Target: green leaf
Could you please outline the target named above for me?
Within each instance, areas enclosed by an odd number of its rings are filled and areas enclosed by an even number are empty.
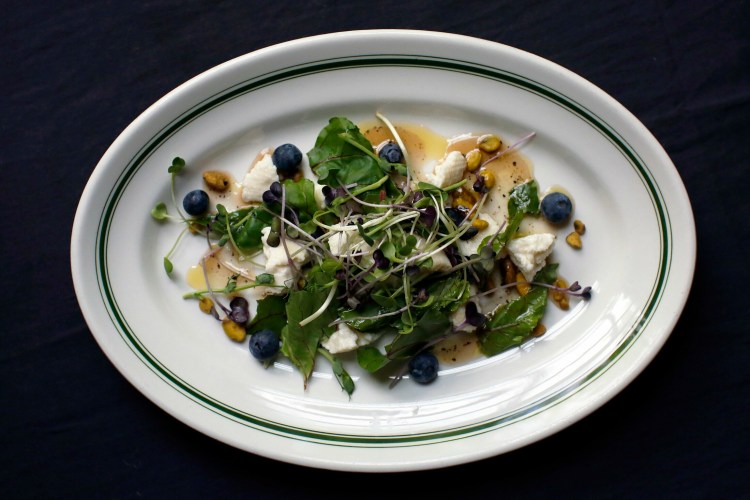
[[[469,282],[458,275],[453,275],[445,279],[438,281],[427,287],[428,296],[428,300],[417,306],[421,308],[436,308],[443,311],[454,312],[469,299],[470,287]]]
[[[232,232],[232,238],[241,251],[248,253],[263,249],[262,232],[263,228],[270,226],[274,216],[263,210],[255,208],[249,211],[245,209],[232,212],[229,216],[229,222]]]
[[[493,250],[498,253],[512,237],[516,232],[526,214],[535,214],[539,213],[539,209],[538,188],[535,179],[525,183],[514,187],[509,196],[508,206],[509,220],[505,229],[497,238],[493,243]],[[487,245],[485,239],[480,246]]]
[[[384,176],[386,172],[373,152],[372,144],[362,134],[356,125],[346,118],[342,117],[334,117],[329,120],[329,124],[320,131],[314,148],[307,153],[312,169],[318,176],[318,182],[334,187],[338,186],[342,183],[346,185],[352,184],[365,185],[375,183]]]
[[[286,302],[285,298],[280,296],[270,295],[263,299],[258,301],[257,308],[255,316],[248,325],[246,329],[247,333],[251,335],[261,330],[267,329],[271,330],[280,336],[283,329],[287,322],[286,317]]]
[[[322,306],[328,295],[328,290],[310,291],[305,290],[291,292],[285,308],[288,322],[281,332],[282,346],[282,353],[288,357],[298,368],[303,375],[305,382],[309,379],[313,369],[315,357],[320,339],[325,335],[329,335],[333,332],[333,328],[328,326],[336,317],[335,305],[331,305],[316,319],[302,327],[299,323],[313,314]]]
[[[368,372],[373,373],[379,370],[388,364],[390,361],[380,350],[373,346],[364,346],[357,349],[357,360],[359,365]]]
[[[488,356],[492,356],[523,343],[530,335],[545,312],[548,293],[546,288],[539,286],[533,286],[531,291],[527,294],[498,308],[492,315],[484,327],[484,332],[480,335],[479,342],[481,351]],[[549,264],[537,273],[534,279],[544,283],[551,283],[556,277],[557,264]]]
[[[185,165],[185,160],[179,157],[173,158],[172,165],[168,169],[168,173],[175,175],[180,173],[184,169]]]
[[[387,307],[381,307],[375,303],[369,301],[363,305],[359,306],[357,310],[348,309],[340,311],[339,315],[346,323],[349,326],[363,332],[371,332],[379,329],[391,323],[394,316],[387,316],[374,319],[354,319],[357,318],[369,318],[397,310],[398,307],[389,308]]]
[[[319,351],[331,364],[333,373],[343,390],[350,396],[353,392],[355,388],[355,384],[348,373],[344,368],[340,360],[321,347]]]
[[[257,275],[255,279],[256,284],[263,285],[267,285],[274,284],[275,279],[274,275],[267,273],[264,273]]]
[[[417,238],[413,235],[408,235],[405,243],[399,250],[399,254],[402,256],[407,256],[411,254],[417,243]]]
[[[173,265],[169,258],[165,256],[163,259],[163,265],[165,270],[168,275],[172,273],[173,269]]]
[[[411,333],[398,335],[391,344],[386,347],[386,352],[391,359],[408,356],[432,339],[442,336],[451,328],[452,324],[447,314],[436,309],[428,309],[425,313],[416,323]]]
[[[308,179],[302,179],[296,182],[291,179],[284,180],[285,192],[285,202],[294,209],[302,223],[310,221],[315,213],[318,209],[317,203],[315,199],[315,194],[314,182]]]
[[[168,216],[167,208],[164,202],[159,202],[151,211],[151,215],[154,219],[159,220],[165,220]]]

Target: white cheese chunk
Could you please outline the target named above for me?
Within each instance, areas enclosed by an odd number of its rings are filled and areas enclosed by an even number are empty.
[[[435,166],[434,172],[430,178],[430,182],[436,186],[443,188],[459,182],[462,178],[467,166],[465,157],[459,151],[452,151]]]
[[[442,250],[431,255],[432,263],[432,267],[427,271],[432,272],[440,272],[449,271],[453,268],[446,254]],[[426,251],[427,241],[421,237],[417,237],[416,251],[419,253],[425,253]]]
[[[460,331],[472,332],[478,328],[469,324],[463,324],[466,319],[465,310],[465,306],[460,306],[456,311],[452,313],[449,317],[455,328],[460,327]],[[481,305],[475,300],[472,301],[477,305],[477,312],[482,313]],[[471,294],[472,296],[476,294],[478,290],[473,285]]]
[[[336,354],[355,350],[358,346],[359,336],[350,328],[344,323],[339,323],[336,331],[320,344],[332,354]]]
[[[496,221],[486,213],[480,212],[478,217],[488,223],[487,227],[479,231],[475,236],[468,240],[459,240],[456,242],[459,252],[463,255],[468,257],[468,256],[479,253],[478,248],[485,238],[493,236],[497,232],[500,227]]]
[[[268,245],[267,240],[271,230],[271,227],[266,227],[261,230],[262,235],[261,240],[263,244],[263,253],[266,259],[265,266],[265,272],[274,276],[274,286],[270,287],[260,286],[253,289],[253,295],[257,298],[261,298],[269,295],[286,293],[284,289],[279,287],[288,287],[294,277],[294,272],[289,263],[286,252],[282,243],[275,247]],[[304,249],[297,241],[287,238],[286,245],[290,255],[297,266],[301,266],[309,260],[310,256],[308,251]]]
[[[323,188],[326,186],[320,184],[316,181],[314,184],[314,198],[318,207],[318,208],[322,209],[326,207],[325,198],[323,191]]]
[[[365,252],[369,252],[371,248],[361,237],[356,230],[356,226],[344,226],[336,224],[331,227],[335,230],[330,232],[333,234],[327,240],[331,254],[336,257],[347,254]]]
[[[273,182],[279,181],[278,175],[270,154],[266,154],[248,170],[242,183],[242,199],[245,203],[262,202],[262,194],[267,190]]]
[[[534,234],[511,240],[506,244],[506,248],[512,261],[519,269],[525,277],[527,281],[532,281],[538,271],[544,266],[546,258],[552,252],[556,236],[549,233],[542,233],[540,234]]]

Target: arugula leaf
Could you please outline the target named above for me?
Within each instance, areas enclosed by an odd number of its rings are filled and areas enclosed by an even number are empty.
[[[375,372],[387,365],[390,361],[380,350],[373,346],[364,346],[357,349],[356,351],[358,364],[364,369],[371,373]]]
[[[375,183],[385,175],[386,171],[381,167],[381,163],[373,153],[372,145],[364,136],[356,125],[346,118],[342,117],[334,117],[329,120],[329,124],[320,131],[314,148],[307,153],[312,169],[318,176],[318,182],[333,187],[352,184],[366,185]],[[368,155],[365,151],[372,153]]]
[[[333,332],[333,328],[328,326],[336,317],[335,305],[331,305],[317,318],[303,327],[300,326],[300,322],[314,313],[323,305],[328,295],[328,290],[311,291],[303,290],[291,292],[285,308],[287,320],[287,324],[283,327],[281,334],[282,344],[282,353],[294,363],[303,375],[306,384],[313,370],[315,357],[320,339],[325,335],[329,335]]]
[[[270,295],[258,302],[255,316],[248,325],[246,329],[247,333],[251,335],[261,330],[267,329],[271,330],[280,336],[283,329],[287,322],[286,317],[286,302],[285,298],[280,296]]]
[[[427,310],[423,316],[416,323],[412,331],[408,334],[397,335],[393,342],[386,347],[386,351],[387,355],[390,359],[408,356],[429,341],[444,334],[450,328],[452,324],[446,313],[433,308]]]
[[[480,334],[479,341],[480,350],[487,356],[492,356],[524,342],[529,336],[538,323],[545,311],[548,293],[546,288],[535,285],[529,293],[496,309],[484,327],[484,332]],[[548,284],[555,279],[557,264],[550,264],[538,272],[535,279]]]

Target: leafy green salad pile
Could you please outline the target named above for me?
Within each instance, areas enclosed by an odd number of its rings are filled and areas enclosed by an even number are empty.
[[[442,188],[423,182],[414,182],[407,162],[392,163],[383,158],[352,121],[336,116],[321,130],[307,158],[325,197],[324,207],[316,197],[316,182],[306,178],[285,178],[275,186],[268,186],[261,203],[229,211],[219,203],[200,216],[185,216],[175,204],[186,231],[208,241],[207,257],[231,246],[233,253],[259,265],[254,259],[271,245],[285,252],[288,279],[282,282],[264,269],[256,269],[250,282],[235,273],[223,289],[208,289],[187,293],[184,297],[201,300],[201,308],[221,321],[230,338],[240,341],[264,331],[274,332],[280,345],[279,354],[294,363],[307,383],[317,362],[327,361],[344,391],[350,395],[356,387],[339,357],[322,346],[343,324],[357,334],[356,362],[367,372],[384,374],[394,384],[407,373],[409,361],[457,332],[473,331],[480,351],[489,357],[527,341],[546,311],[549,290],[557,277],[557,264],[547,264],[536,275],[526,296],[515,295],[484,315],[477,310],[475,297],[514,287],[518,283],[501,283],[496,277],[505,244],[514,237],[523,218],[539,214],[538,187],[534,180],[516,186],[507,197],[509,218],[494,235],[472,240],[476,251],[467,256],[460,253],[456,242],[465,241],[476,233],[472,226],[488,196],[485,189],[471,210],[452,206],[452,192],[458,188],[471,189],[471,174],[452,186]],[[224,303],[255,287],[259,291],[255,314],[243,316]],[[170,168],[173,198],[175,180],[186,163],[177,157]],[[575,284],[561,291],[587,299],[591,291]],[[151,211],[155,219],[173,218],[162,203]],[[332,252],[332,239],[346,236],[347,245]],[[436,261],[448,257],[450,268],[432,269]],[[163,259],[167,273],[172,273],[171,252]],[[460,322],[454,319],[463,308]],[[296,258],[304,251],[305,259]]]

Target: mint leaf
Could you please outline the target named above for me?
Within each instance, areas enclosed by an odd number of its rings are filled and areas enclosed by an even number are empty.
[[[479,338],[480,349],[486,356],[492,356],[524,342],[529,336],[545,312],[548,293],[546,288],[539,286],[534,286],[528,294],[498,308],[492,315],[485,326],[484,331]],[[535,280],[545,283],[551,283],[556,277],[557,264],[549,264],[537,273]]]

